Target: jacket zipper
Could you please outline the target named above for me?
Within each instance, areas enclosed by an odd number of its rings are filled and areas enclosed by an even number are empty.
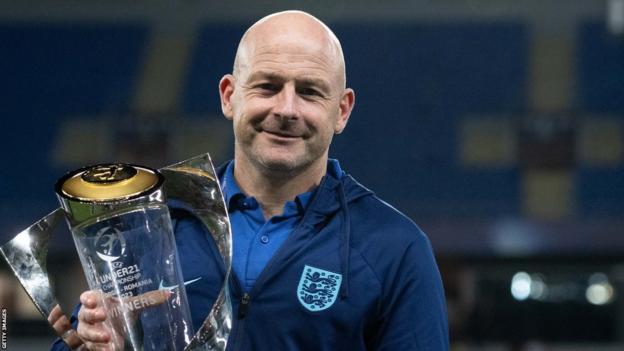
[[[243,334],[245,322],[245,317],[247,313],[248,306],[251,298],[249,294],[245,292],[242,296],[240,303],[238,307],[238,319],[236,335],[233,345],[233,350],[238,351],[243,350],[244,339],[243,338]],[[239,289],[240,292],[240,285],[236,284]],[[233,279],[237,279],[234,275]]]
[[[244,293],[241,300],[238,310],[238,318],[240,319],[244,319],[247,313],[248,306],[250,301],[250,296],[248,293]]]

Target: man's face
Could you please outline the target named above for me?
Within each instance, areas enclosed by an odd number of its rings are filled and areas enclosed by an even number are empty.
[[[253,164],[269,170],[290,171],[302,170],[316,162],[325,162],[333,134],[341,132],[345,125],[353,104],[353,92],[344,88],[339,64],[329,44],[312,40],[294,40],[288,36],[282,36],[250,45],[241,61],[236,77],[226,76],[221,83],[222,100],[229,102],[229,109],[224,107],[225,116],[233,120],[237,158],[245,157]],[[231,96],[227,96],[228,87],[232,87]]]

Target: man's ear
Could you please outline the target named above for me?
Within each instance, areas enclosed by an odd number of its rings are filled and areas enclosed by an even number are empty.
[[[220,98],[221,102],[221,106],[223,114],[227,119],[232,120],[233,116],[232,101],[231,103],[233,92],[234,94],[235,79],[233,75],[227,74],[220,80],[219,87]]]
[[[336,122],[334,129],[335,134],[339,134],[343,131],[346,126],[355,103],[355,94],[352,88],[348,88],[344,90],[341,98],[339,106],[340,112],[338,119]]]

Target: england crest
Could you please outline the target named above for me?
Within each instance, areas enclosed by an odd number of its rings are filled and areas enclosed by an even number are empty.
[[[305,265],[298,284],[297,295],[300,302],[304,307],[310,311],[320,311],[331,307],[336,300],[339,290],[342,278],[341,274],[336,273]]]

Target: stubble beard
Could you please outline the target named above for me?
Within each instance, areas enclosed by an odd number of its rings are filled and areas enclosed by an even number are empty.
[[[247,143],[238,143],[239,151],[243,153],[247,159],[249,164],[261,173],[270,178],[287,180],[305,172],[312,167],[318,160],[323,158],[327,150],[323,149],[320,145],[309,145],[303,140],[304,146],[302,151],[298,150],[287,158],[282,155],[274,155],[279,152],[275,150],[267,151],[263,151],[261,146],[257,144],[259,140],[252,140]],[[256,134],[254,138],[259,137]]]

